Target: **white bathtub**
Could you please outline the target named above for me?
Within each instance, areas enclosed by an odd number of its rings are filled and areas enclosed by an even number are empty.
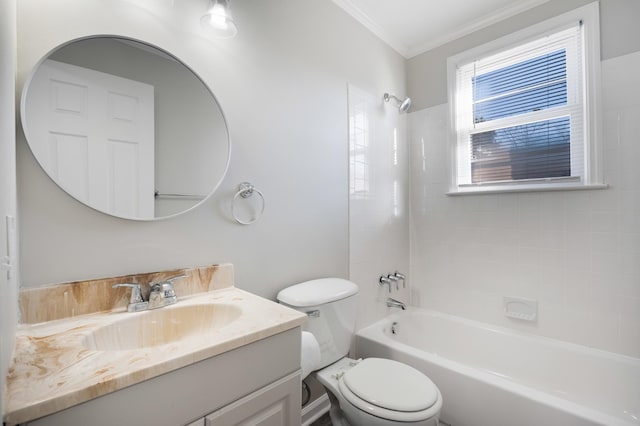
[[[454,426],[581,426],[596,425],[619,426],[640,426],[640,359],[628,357],[510,330],[433,311],[410,309],[390,316],[358,332],[356,336],[356,353],[358,357],[381,357],[394,359],[409,364],[423,372],[433,380],[442,392],[444,401],[442,420]],[[393,322],[396,333],[391,332]]]

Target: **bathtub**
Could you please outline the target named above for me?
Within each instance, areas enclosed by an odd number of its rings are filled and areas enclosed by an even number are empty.
[[[640,359],[633,358],[515,331],[433,311],[410,309],[392,315],[356,333],[355,348],[357,357],[380,357],[394,359],[413,366],[430,377],[443,394],[444,403],[441,419],[452,426],[636,426],[640,425]]]

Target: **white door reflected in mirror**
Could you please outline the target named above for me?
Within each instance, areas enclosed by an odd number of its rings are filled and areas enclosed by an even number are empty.
[[[83,203],[93,205],[99,210],[126,217],[154,217],[154,88],[150,85],[100,72],[47,59],[39,67],[30,84],[33,95],[28,98],[25,111],[33,124],[30,128],[31,149],[40,162],[44,170],[51,176],[71,195]]]

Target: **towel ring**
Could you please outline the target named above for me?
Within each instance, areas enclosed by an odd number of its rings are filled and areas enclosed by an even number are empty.
[[[232,203],[232,215],[235,221],[243,225],[249,225],[254,223],[261,217],[264,212],[265,208],[265,199],[263,193],[248,182],[243,182],[239,184],[239,189],[233,198]],[[241,197],[245,199],[251,197],[255,191],[261,198],[262,204],[260,211],[252,220],[248,221],[244,221],[238,218],[235,212],[235,207],[238,197]]]

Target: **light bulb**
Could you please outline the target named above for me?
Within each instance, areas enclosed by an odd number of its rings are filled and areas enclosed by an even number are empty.
[[[203,28],[218,38],[232,38],[237,34],[237,30],[227,6],[227,2],[223,0],[214,0],[205,15],[203,15],[200,21]]]

